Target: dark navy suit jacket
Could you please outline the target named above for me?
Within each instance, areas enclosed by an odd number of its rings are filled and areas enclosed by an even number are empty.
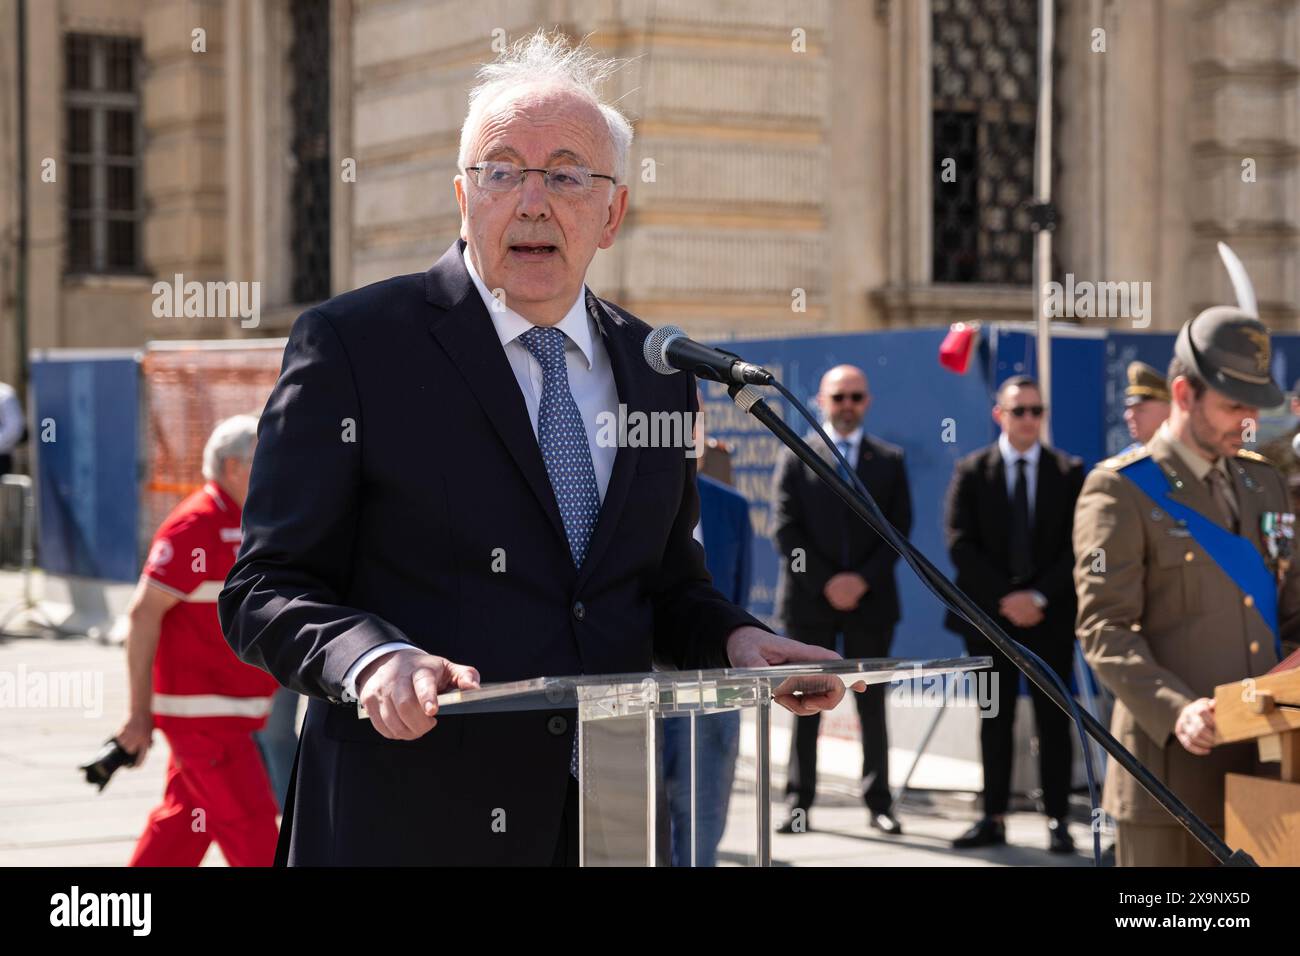
[[[898,555],[848,508],[816,474],[788,450],[782,450],[773,477],[772,536],[781,560],[775,604],[778,619],[796,635],[804,628],[850,627],[869,632],[890,632],[902,615],[894,573]],[[904,537],[910,533],[913,515],[902,449],[864,432],[855,470],[888,520]],[[837,612],[824,597],[824,586],[835,573],[856,571],[869,583],[869,590],[854,611]],[[811,433],[805,439],[824,458],[833,461],[822,440]],[[795,573],[790,566],[797,548],[802,556],[805,568]]]
[[[427,273],[393,278],[337,297],[301,315],[292,328],[277,384],[262,416],[243,522],[243,545],[218,602],[223,631],[236,654],[310,698],[281,834],[281,858],[296,864],[550,864],[555,851],[568,784],[574,713],[562,710],[442,718],[418,741],[388,741],[340,699],[345,672],[368,649],[397,639],[478,669],[484,684],[555,675],[641,672],[657,660],[675,668],[726,667],[725,638],[737,626],[757,623],[712,587],[694,531],[699,508],[694,461],[675,447],[620,447],[585,561],[576,569],[526,406],[488,313],[465,268],[458,240]],[[630,412],[697,411],[694,377],[657,375],[641,357],[649,327],[620,308],[590,298],[620,398]]]
[[[997,441],[962,458],[956,463],[945,501],[945,529],[948,549],[956,571],[955,583],[997,622],[1000,599],[1016,588],[1037,589],[1049,600],[1044,618],[1034,632],[1059,647],[1073,643],[1077,605],[1073,577],[1074,560],[1072,539],[1073,513],[1086,474],[1081,458],[1043,445],[1039,458],[1032,532],[1032,579],[1014,586],[1010,577],[1010,533],[1012,505],[1006,487],[1005,466]],[[949,610],[945,616],[945,627],[964,638],[971,653],[988,654],[988,641],[966,621]]]
[[[730,601],[740,607],[747,606],[751,581],[752,537],[748,501],[736,490],[708,476],[698,475],[698,485],[701,507],[701,533],[703,537],[706,562],[715,587]]]

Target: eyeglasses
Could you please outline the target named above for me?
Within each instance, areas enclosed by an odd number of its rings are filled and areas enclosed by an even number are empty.
[[[464,170],[474,174],[474,181],[479,187],[491,192],[510,192],[521,184],[527,173],[537,172],[542,174],[545,186],[549,192],[559,195],[577,196],[584,193],[592,187],[594,179],[605,179],[612,183],[617,182],[613,176],[595,173],[585,167],[573,165],[564,165],[548,168],[525,168],[510,162],[491,161],[468,167]]]
[[[1041,417],[1045,410],[1045,406],[1041,405],[1024,406],[1005,407],[1005,411],[1017,418],[1021,418],[1028,414],[1035,418]]]
[[[853,392],[851,393],[836,393],[829,396],[830,400],[835,403],[839,403],[848,400],[855,404],[864,401],[865,397],[865,392]]]

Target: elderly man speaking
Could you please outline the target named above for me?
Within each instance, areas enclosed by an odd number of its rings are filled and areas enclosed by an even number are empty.
[[[587,291],[583,281],[596,249],[612,246],[627,209],[626,169],[632,132],[626,120],[597,96],[610,64],[561,40],[538,33],[481,70],[462,129],[456,188],[462,237],[424,274],[402,276],[339,296],[303,314],[293,326],[279,379],[262,417],[239,555],[218,605],[227,639],[239,655],[310,698],[279,846],[289,864],[574,864],[577,859],[577,789],[572,770],[575,728],[572,711],[437,718],[439,691],[551,675],[645,671],[657,660],[671,667],[756,666],[837,656],[773,634],[713,589],[693,533],[699,512],[693,456],[681,447],[610,447],[598,440],[598,416],[619,411],[694,413],[698,407],[691,375],[659,376],[640,356],[648,325]],[[798,714],[833,707],[844,694],[840,687],[819,697],[781,700]],[[371,718],[357,719],[358,698]]]

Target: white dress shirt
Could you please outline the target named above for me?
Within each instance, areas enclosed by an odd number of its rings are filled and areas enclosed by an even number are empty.
[[[1026,461],[1026,479],[1030,521],[1032,526],[1035,512],[1037,474],[1041,451],[1041,444],[1037,442],[1029,449],[1023,453],[1015,450],[1004,432],[998,438],[998,446],[1004,465],[1004,471],[1008,496],[1008,500],[1014,504],[1015,487],[1017,476],[1016,462],[1023,457]]]
[[[617,414],[619,399],[608,352],[594,320],[586,309],[585,286],[562,320],[555,327],[566,333],[565,352],[569,386],[585,425],[601,502],[605,497],[618,448],[613,445],[602,447],[597,441],[600,412]],[[538,418],[543,386],[543,372],[540,363],[518,338],[535,325],[491,294],[475,268],[467,246],[463,252],[464,263],[489,315],[523,397],[535,437],[538,430]],[[343,683],[343,701],[350,702],[357,700],[355,682],[362,670],[373,660],[389,652],[412,646],[402,642],[389,642],[366,651],[346,672]]]
[[[619,399],[607,350],[595,322],[586,309],[584,288],[557,327],[566,334],[565,351],[569,385],[586,427],[600,499],[604,500],[617,451],[616,446],[600,447],[597,442],[598,416],[601,412],[617,413]],[[479,276],[466,247],[463,253],[464,262],[488,312],[524,398],[535,436],[537,432],[543,377],[541,365],[518,337],[533,328],[534,324],[493,297]]]
[[[845,457],[851,469],[856,469],[859,457],[863,433],[863,429],[860,425],[847,435],[842,435],[836,430],[831,422],[827,421],[822,424],[823,430],[832,441],[838,446],[845,444],[849,445]]]
[[[1003,462],[1008,498],[1013,506],[1017,476],[1017,461],[1022,458],[1026,461],[1026,480],[1030,526],[1034,523],[1037,483],[1037,474],[1042,446],[1036,441],[1031,448],[1022,453],[1014,449],[1004,431],[999,437],[998,446]],[[1032,590],[1040,609],[1047,607],[1047,599],[1040,591]]]

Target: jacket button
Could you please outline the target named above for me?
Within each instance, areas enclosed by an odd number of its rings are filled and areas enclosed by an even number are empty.
[[[1185,554],[1185,562],[1192,562],[1194,559],[1194,552],[1188,550]]]
[[[1260,646],[1258,641],[1252,641],[1249,646],[1250,654],[1255,654],[1259,652]]]
[[[1251,607],[1254,605],[1254,601],[1253,596],[1249,594],[1244,597],[1243,602],[1246,607]]]
[[[572,612],[575,618],[580,621],[584,620],[586,611],[583,602],[579,601],[573,605]]]
[[[565,717],[558,715],[552,715],[547,722],[547,729],[549,733],[555,736],[560,736],[566,733],[568,726],[568,721]]]

